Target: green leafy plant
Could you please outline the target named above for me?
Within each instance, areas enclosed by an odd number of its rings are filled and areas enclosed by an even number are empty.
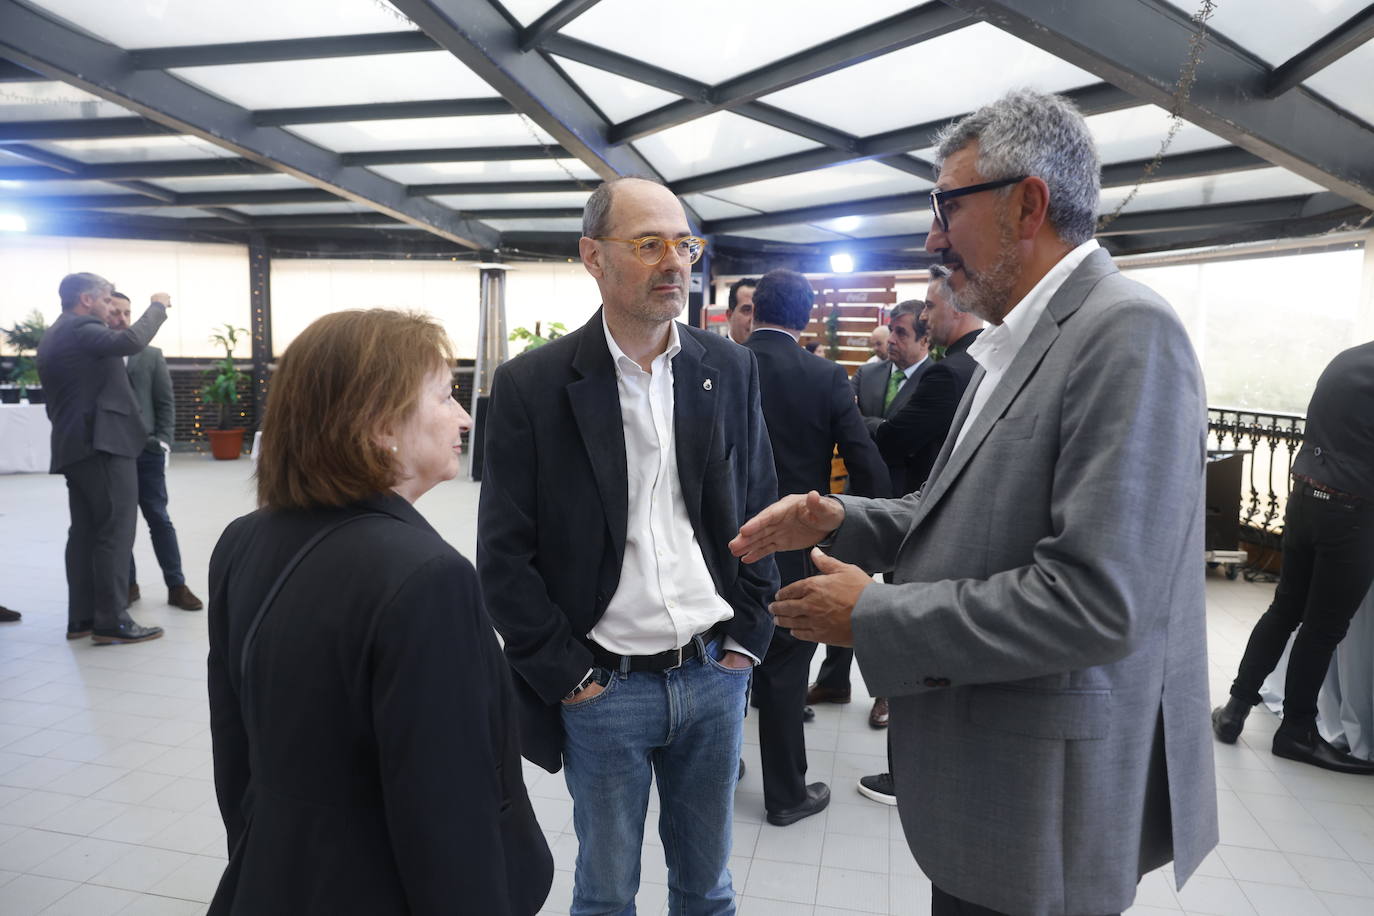
[[[25,318],[12,327],[2,329],[8,345],[17,351],[18,355],[11,377],[22,388],[39,386],[40,382],[34,357],[28,354],[36,354],[37,349],[48,327],[47,323],[40,311],[35,309]]]
[[[239,328],[227,324],[210,336],[211,342],[224,349],[226,357],[215,362],[213,368],[205,371],[207,382],[201,392],[203,402],[208,405],[217,406],[219,410],[218,429],[230,429],[230,409],[240,402],[238,387],[248,376],[236,368],[233,357],[233,353],[241,337],[248,334],[247,329]]]
[[[523,327],[516,328],[508,337],[511,342],[522,340],[527,341],[526,345],[521,351],[522,353],[543,345],[566,334],[568,328],[561,322],[551,322],[547,334],[541,332],[541,322],[536,322],[534,330]]]
[[[832,304],[830,311],[825,321],[827,339],[826,344],[828,358],[838,361],[842,353],[839,338],[839,304]]]

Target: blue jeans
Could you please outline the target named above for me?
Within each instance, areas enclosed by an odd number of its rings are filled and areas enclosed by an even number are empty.
[[[703,654],[667,672],[611,672],[604,691],[588,700],[563,706],[565,779],[574,802],[574,822],[579,844],[571,916],[633,916],[640,875],[640,858],[651,779],[657,779],[660,802],[659,830],[668,866],[669,912],[675,916],[731,916],[735,913],[734,894],[727,863],[732,844],[732,816],[750,669],[733,669],[719,664],[720,646],[713,641]]]
[[[139,454],[136,460],[138,487],[138,504],[147,523],[155,554],[163,573],[165,584],[170,588],[185,584],[176,533],[167,511],[168,497],[166,487],[164,454],[160,451],[155,453],[145,450]],[[135,564],[131,553],[129,568],[129,582],[134,584],[137,580]]]

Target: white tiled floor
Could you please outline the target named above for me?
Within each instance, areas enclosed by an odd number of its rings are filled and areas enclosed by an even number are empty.
[[[67,513],[63,480],[45,475],[0,476],[0,602],[26,613],[19,625],[0,625],[0,915],[52,914],[170,916],[203,912],[224,864],[223,832],[213,795],[204,684],[205,622],[203,615],[166,607],[146,533],[141,529],[136,550],[145,598],[133,609],[138,620],[166,627],[166,638],[146,645],[102,648],[66,641],[62,555]],[[1253,715],[1240,744],[1216,747],[1222,844],[1181,892],[1167,870],[1145,876],[1133,913],[1176,913],[1363,916],[1374,914],[1374,780],[1340,776],[1274,758],[1267,748],[1277,720],[1262,710]],[[884,736],[866,726],[867,702],[858,695],[851,706],[823,706],[807,732],[812,778],[830,781],[834,795],[828,811],[784,829],[764,824],[756,742],[747,726],[746,775],[737,798],[732,868],[742,916],[821,916],[929,913],[929,885],[906,849],[895,811],[866,801],[853,790],[858,776],[884,768]],[[251,465],[177,455],[168,480],[189,583],[203,597],[208,556],[224,524],[252,507]],[[1222,698],[1251,625],[1271,597],[1272,586],[1235,582],[1209,577],[1209,626],[1213,696]],[[566,913],[576,846],[564,780],[527,766],[527,783],[559,866],[546,913]],[[477,487],[454,481],[425,496],[419,508],[462,552],[473,555]],[[665,911],[666,871],[652,826],[644,849],[640,912]]]

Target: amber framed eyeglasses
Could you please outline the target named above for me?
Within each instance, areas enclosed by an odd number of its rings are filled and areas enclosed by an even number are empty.
[[[632,245],[639,260],[647,266],[656,266],[663,260],[670,248],[674,249],[678,257],[686,261],[690,265],[696,263],[704,253],[707,243],[705,239],[691,236],[670,240],[651,235],[632,239],[626,239],[607,237],[595,237],[595,241],[609,241]]]

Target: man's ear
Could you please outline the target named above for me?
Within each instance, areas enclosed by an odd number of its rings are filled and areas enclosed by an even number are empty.
[[[1019,240],[1028,241],[1033,239],[1047,219],[1049,196],[1049,190],[1045,181],[1039,177],[1031,176],[1023,181],[1018,189],[1019,197],[1019,205],[1015,214],[1017,218]]]
[[[597,279],[603,278],[605,272],[602,260],[602,250],[596,241],[585,236],[579,239],[579,253],[583,264],[588,273]]]

